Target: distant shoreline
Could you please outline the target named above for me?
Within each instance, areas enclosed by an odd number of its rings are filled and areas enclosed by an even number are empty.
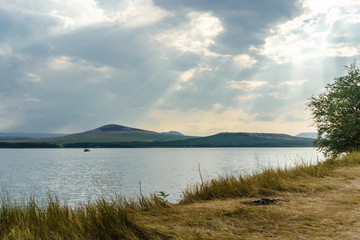
[[[0,149],[20,149],[37,148],[41,148],[45,149],[49,148],[58,149],[63,149],[67,148],[71,149],[94,148],[293,148],[312,147],[316,147],[312,144],[306,145],[257,145],[212,145],[201,146],[199,145],[191,146],[170,146],[154,144],[154,145],[150,144],[138,145],[140,144],[123,143],[101,144],[95,144],[97,143],[89,144],[81,144],[83,143],[75,144],[69,144],[72,146],[62,146],[57,144],[43,143],[16,143],[0,142]]]

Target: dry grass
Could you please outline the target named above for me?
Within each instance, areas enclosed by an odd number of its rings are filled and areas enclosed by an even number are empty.
[[[199,185],[185,190],[186,194],[181,204],[174,205],[170,208],[155,211],[143,212],[137,216],[141,224],[157,230],[174,239],[311,239],[358,239],[360,235],[360,154],[350,154],[339,159],[332,159],[314,166],[302,164],[294,168],[279,170],[267,169],[264,173],[237,177],[231,176],[210,181],[201,186]],[[243,202],[254,200],[269,195],[277,200],[275,204],[258,206],[247,205]]]
[[[45,205],[39,205],[32,196],[28,202],[21,201],[21,204],[14,202],[7,194],[3,194],[1,201],[0,216],[0,239],[144,239],[163,238],[163,234],[139,224],[134,218],[134,214],[151,209],[165,208],[170,205],[166,202],[154,195],[141,201],[129,201],[122,198],[118,198],[111,201],[100,199],[95,202],[91,202],[74,207],[70,207],[64,204],[60,204],[59,200],[50,196]]]
[[[271,196],[286,191],[301,192],[310,190],[308,184],[299,184],[299,178],[322,178],[331,175],[334,168],[344,166],[351,166],[360,164],[360,153],[353,153],[337,159],[333,158],[323,162],[319,162],[314,165],[310,165],[303,162],[298,163],[295,167],[291,168],[275,169],[265,169],[260,172],[256,172],[252,174],[234,176],[234,175],[222,177],[188,188],[183,191],[183,197],[180,203],[188,203],[206,200],[217,199],[222,199],[238,197],[248,197]]]
[[[245,201],[255,200],[263,196],[257,191],[257,197],[241,197],[194,202],[189,204],[178,204],[167,210],[142,213],[139,218],[141,224],[158,230],[174,239],[302,239],[360,239],[360,165],[360,154],[348,156],[339,160],[331,160],[323,164],[321,172],[325,175],[307,174],[315,172],[308,169],[301,174],[299,167],[283,175],[291,186],[301,186],[302,191],[298,191],[292,187],[286,189],[277,187],[271,195],[277,200],[275,204],[258,206],[244,205]]]
[[[332,166],[326,163],[319,163],[315,165],[310,165],[303,163],[299,163],[295,168],[275,169],[266,169],[261,172],[245,175],[240,175],[236,176],[232,175],[218,178],[204,183],[205,184],[199,184],[184,190],[183,193],[183,197],[180,203],[188,203],[206,200],[217,199],[222,199],[238,197],[248,197],[271,196],[284,191],[291,191],[302,192],[308,190],[308,186],[304,184],[295,183],[295,180],[302,177],[308,177],[321,178],[331,173]]]

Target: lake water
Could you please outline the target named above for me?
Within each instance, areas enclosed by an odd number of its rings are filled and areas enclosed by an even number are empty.
[[[2,188],[9,192],[13,198],[18,199],[34,194],[40,199],[45,199],[48,193],[52,192],[71,205],[84,201],[93,200],[100,196],[113,196],[112,194],[120,194],[128,198],[134,198],[140,194],[140,182],[143,195],[163,191],[171,195],[167,198],[172,202],[179,201],[183,189],[201,182],[199,171],[199,165],[202,176],[205,181],[215,177],[231,174],[241,174],[260,170],[266,167],[290,167],[299,162],[315,163],[322,160],[324,156],[312,148],[149,148],[131,149],[117,148],[115,149],[91,149],[91,152],[83,152],[83,149],[0,149],[0,179]]]

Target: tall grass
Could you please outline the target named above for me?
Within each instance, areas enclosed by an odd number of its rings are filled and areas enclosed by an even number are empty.
[[[298,163],[295,167],[278,169],[267,168],[260,172],[255,172],[251,174],[241,175],[233,175],[221,177],[188,188],[183,191],[183,197],[180,203],[189,203],[197,201],[216,199],[221,199],[237,197],[247,197],[270,196],[278,192],[285,191],[305,191],[307,187],[304,185],[300,185],[292,180],[299,177],[311,177],[320,178],[330,174],[335,166],[347,166],[360,164],[360,153],[352,153],[339,158],[332,158],[316,164],[308,164],[304,162]]]
[[[141,225],[134,219],[134,215],[140,211],[147,210],[154,208],[167,206],[166,202],[154,195],[150,198],[145,198],[144,203],[119,198],[109,201],[102,199],[73,207],[70,207],[65,204],[61,204],[58,198],[50,196],[45,205],[40,205],[36,202],[34,197],[30,197],[27,202],[15,203],[6,192],[2,195],[0,211],[0,239],[160,239],[163,235],[153,230],[147,228]]]

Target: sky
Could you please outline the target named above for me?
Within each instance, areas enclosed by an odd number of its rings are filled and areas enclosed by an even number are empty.
[[[346,73],[344,66],[352,64],[360,56],[360,0],[229,0],[225,1],[211,0],[2,0],[0,6],[0,132],[31,132],[72,133],[86,131],[107,124],[117,124],[161,132],[175,130],[187,135],[205,136],[221,132],[259,132],[295,134],[314,131],[310,114],[305,105],[307,99],[322,92],[325,86]]]

